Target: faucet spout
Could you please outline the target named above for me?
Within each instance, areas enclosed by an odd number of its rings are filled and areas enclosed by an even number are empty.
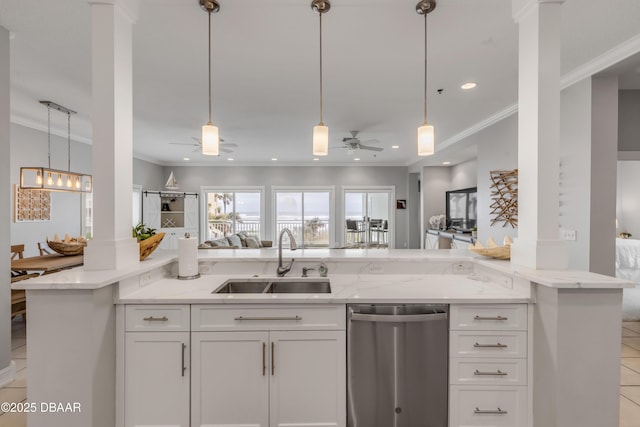
[[[276,273],[278,277],[283,277],[291,270],[294,260],[295,259],[291,259],[290,263],[286,266],[283,265],[282,256],[282,239],[284,234],[288,235],[290,243],[290,250],[297,250],[297,245],[295,239],[291,231],[287,228],[283,228],[280,233],[278,239],[278,265]]]

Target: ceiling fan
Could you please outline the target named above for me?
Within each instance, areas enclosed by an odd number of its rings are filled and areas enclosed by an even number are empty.
[[[335,148],[342,148],[347,149],[347,154],[353,154],[357,150],[383,151],[383,148],[379,147],[375,147],[363,144],[372,144],[379,143],[379,141],[374,139],[363,141],[356,137],[360,131],[350,131],[351,136],[346,137],[342,138],[343,146]]]
[[[222,137],[220,140],[220,146],[219,151],[225,153],[231,153],[234,151],[229,148],[234,148],[238,145],[234,143],[224,143]],[[202,145],[201,139],[196,137],[191,137],[196,143],[177,143],[171,142],[168,144],[177,145],[185,145],[199,147],[192,152],[201,151]]]

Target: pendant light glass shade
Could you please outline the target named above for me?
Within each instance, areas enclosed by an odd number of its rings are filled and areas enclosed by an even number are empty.
[[[328,139],[328,127],[323,124],[319,124],[313,127],[313,156],[324,156],[328,155],[329,142]]]
[[[426,156],[434,154],[435,146],[434,127],[425,123],[424,125],[418,128],[417,147],[419,156]]]
[[[219,156],[219,130],[217,126],[213,126],[210,122],[206,125],[202,126],[202,152],[204,155]]]

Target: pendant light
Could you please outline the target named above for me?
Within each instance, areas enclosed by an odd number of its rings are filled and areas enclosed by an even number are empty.
[[[48,150],[48,167],[20,167],[20,189],[30,189],[52,191],[74,192],[79,193],[92,191],[92,176],[87,174],[71,172],[71,116],[77,112],[50,101],[38,101],[47,107],[47,116],[48,132],[47,136]],[[51,109],[54,109],[67,115],[67,122],[68,166],[67,170],[59,170],[51,168]]]
[[[212,100],[211,77],[211,14],[218,12],[220,8],[219,3],[215,0],[199,0],[199,3],[203,10],[208,13],[208,83],[209,119],[206,125],[202,126],[202,154],[206,155],[217,156],[219,155],[219,131],[218,127],[213,125],[212,120]]]
[[[426,156],[434,154],[435,148],[435,144],[434,127],[428,124],[427,119],[427,15],[435,9],[436,5],[435,0],[421,0],[416,6],[416,12],[420,15],[424,15],[424,33],[425,37],[424,48],[424,124],[418,128],[417,143],[418,156]]]
[[[329,0],[312,0],[311,7],[319,16],[319,66],[320,96],[320,122],[313,129],[313,156],[324,156],[328,155],[328,128],[323,122],[322,108],[323,100],[323,73],[322,50],[322,15],[330,10],[331,6]]]

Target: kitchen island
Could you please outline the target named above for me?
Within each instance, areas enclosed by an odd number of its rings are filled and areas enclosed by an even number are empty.
[[[177,399],[205,386],[201,372],[194,374],[201,352],[203,335],[210,338],[243,322],[216,318],[225,312],[237,319],[239,309],[252,313],[266,309],[287,313],[294,310],[329,310],[330,319],[296,333],[318,332],[336,348],[335,358],[343,358],[343,334],[346,303],[412,303],[423,302],[451,304],[452,312],[487,309],[493,318],[503,309],[524,313],[524,323],[516,326],[512,334],[518,353],[509,357],[525,361],[517,385],[501,386],[515,408],[512,413],[480,414],[486,423],[490,416],[514,426],[550,426],[555,425],[614,426],[618,418],[620,327],[622,288],[632,285],[628,282],[591,273],[534,271],[514,267],[508,262],[475,258],[465,251],[363,250],[326,250],[286,251],[286,258],[296,258],[288,277],[301,277],[302,267],[313,268],[325,262],[332,290],[331,294],[212,294],[227,278],[273,277],[278,262],[275,250],[205,251],[199,251],[200,279],[188,281],[177,280],[176,254],[158,252],[134,271],[106,272],[66,271],[20,284],[28,293],[28,401],[82,401],[82,414],[29,414],[29,426],[107,426],[140,425],[144,422],[128,423],[131,405],[145,402],[129,399],[127,364],[143,362],[127,353],[129,339],[146,334],[182,334],[179,340],[170,337],[169,342],[181,344],[181,385],[165,394]],[[450,372],[450,425],[470,425],[455,405],[464,405],[470,392],[494,399],[501,395],[495,384],[461,385],[462,380]],[[492,322],[481,329],[451,319],[450,367],[459,366],[466,350],[454,346],[454,337],[474,338],[506,332]],[[153,425],[197,425],[202,407],[195,401],[182,403],[182,422],[153,420]],[[166,310],[179,314],[175,329],[162,330],[164,314],[150,315],[144,310]],[[344,411],[338,410],[333,420],[324,425],[345,425]],[[156,399],[164,394],[157,390],[147,396],[155,407],[168,407]],[[329,384],[339,388],[340,370],[334,370]],[[263,333],[273,334],[284,327],[266,325]],[[135,385],[153,385],[152,377]],[[344,389],[333,398],[344,400]],[[273,419],[263,425],[278,425],[278,419]],[[289,376],[289,390],[296,378]],[[143,415],[136,411],[132,419]],[[146,313],[142,318],[133,313]]]

